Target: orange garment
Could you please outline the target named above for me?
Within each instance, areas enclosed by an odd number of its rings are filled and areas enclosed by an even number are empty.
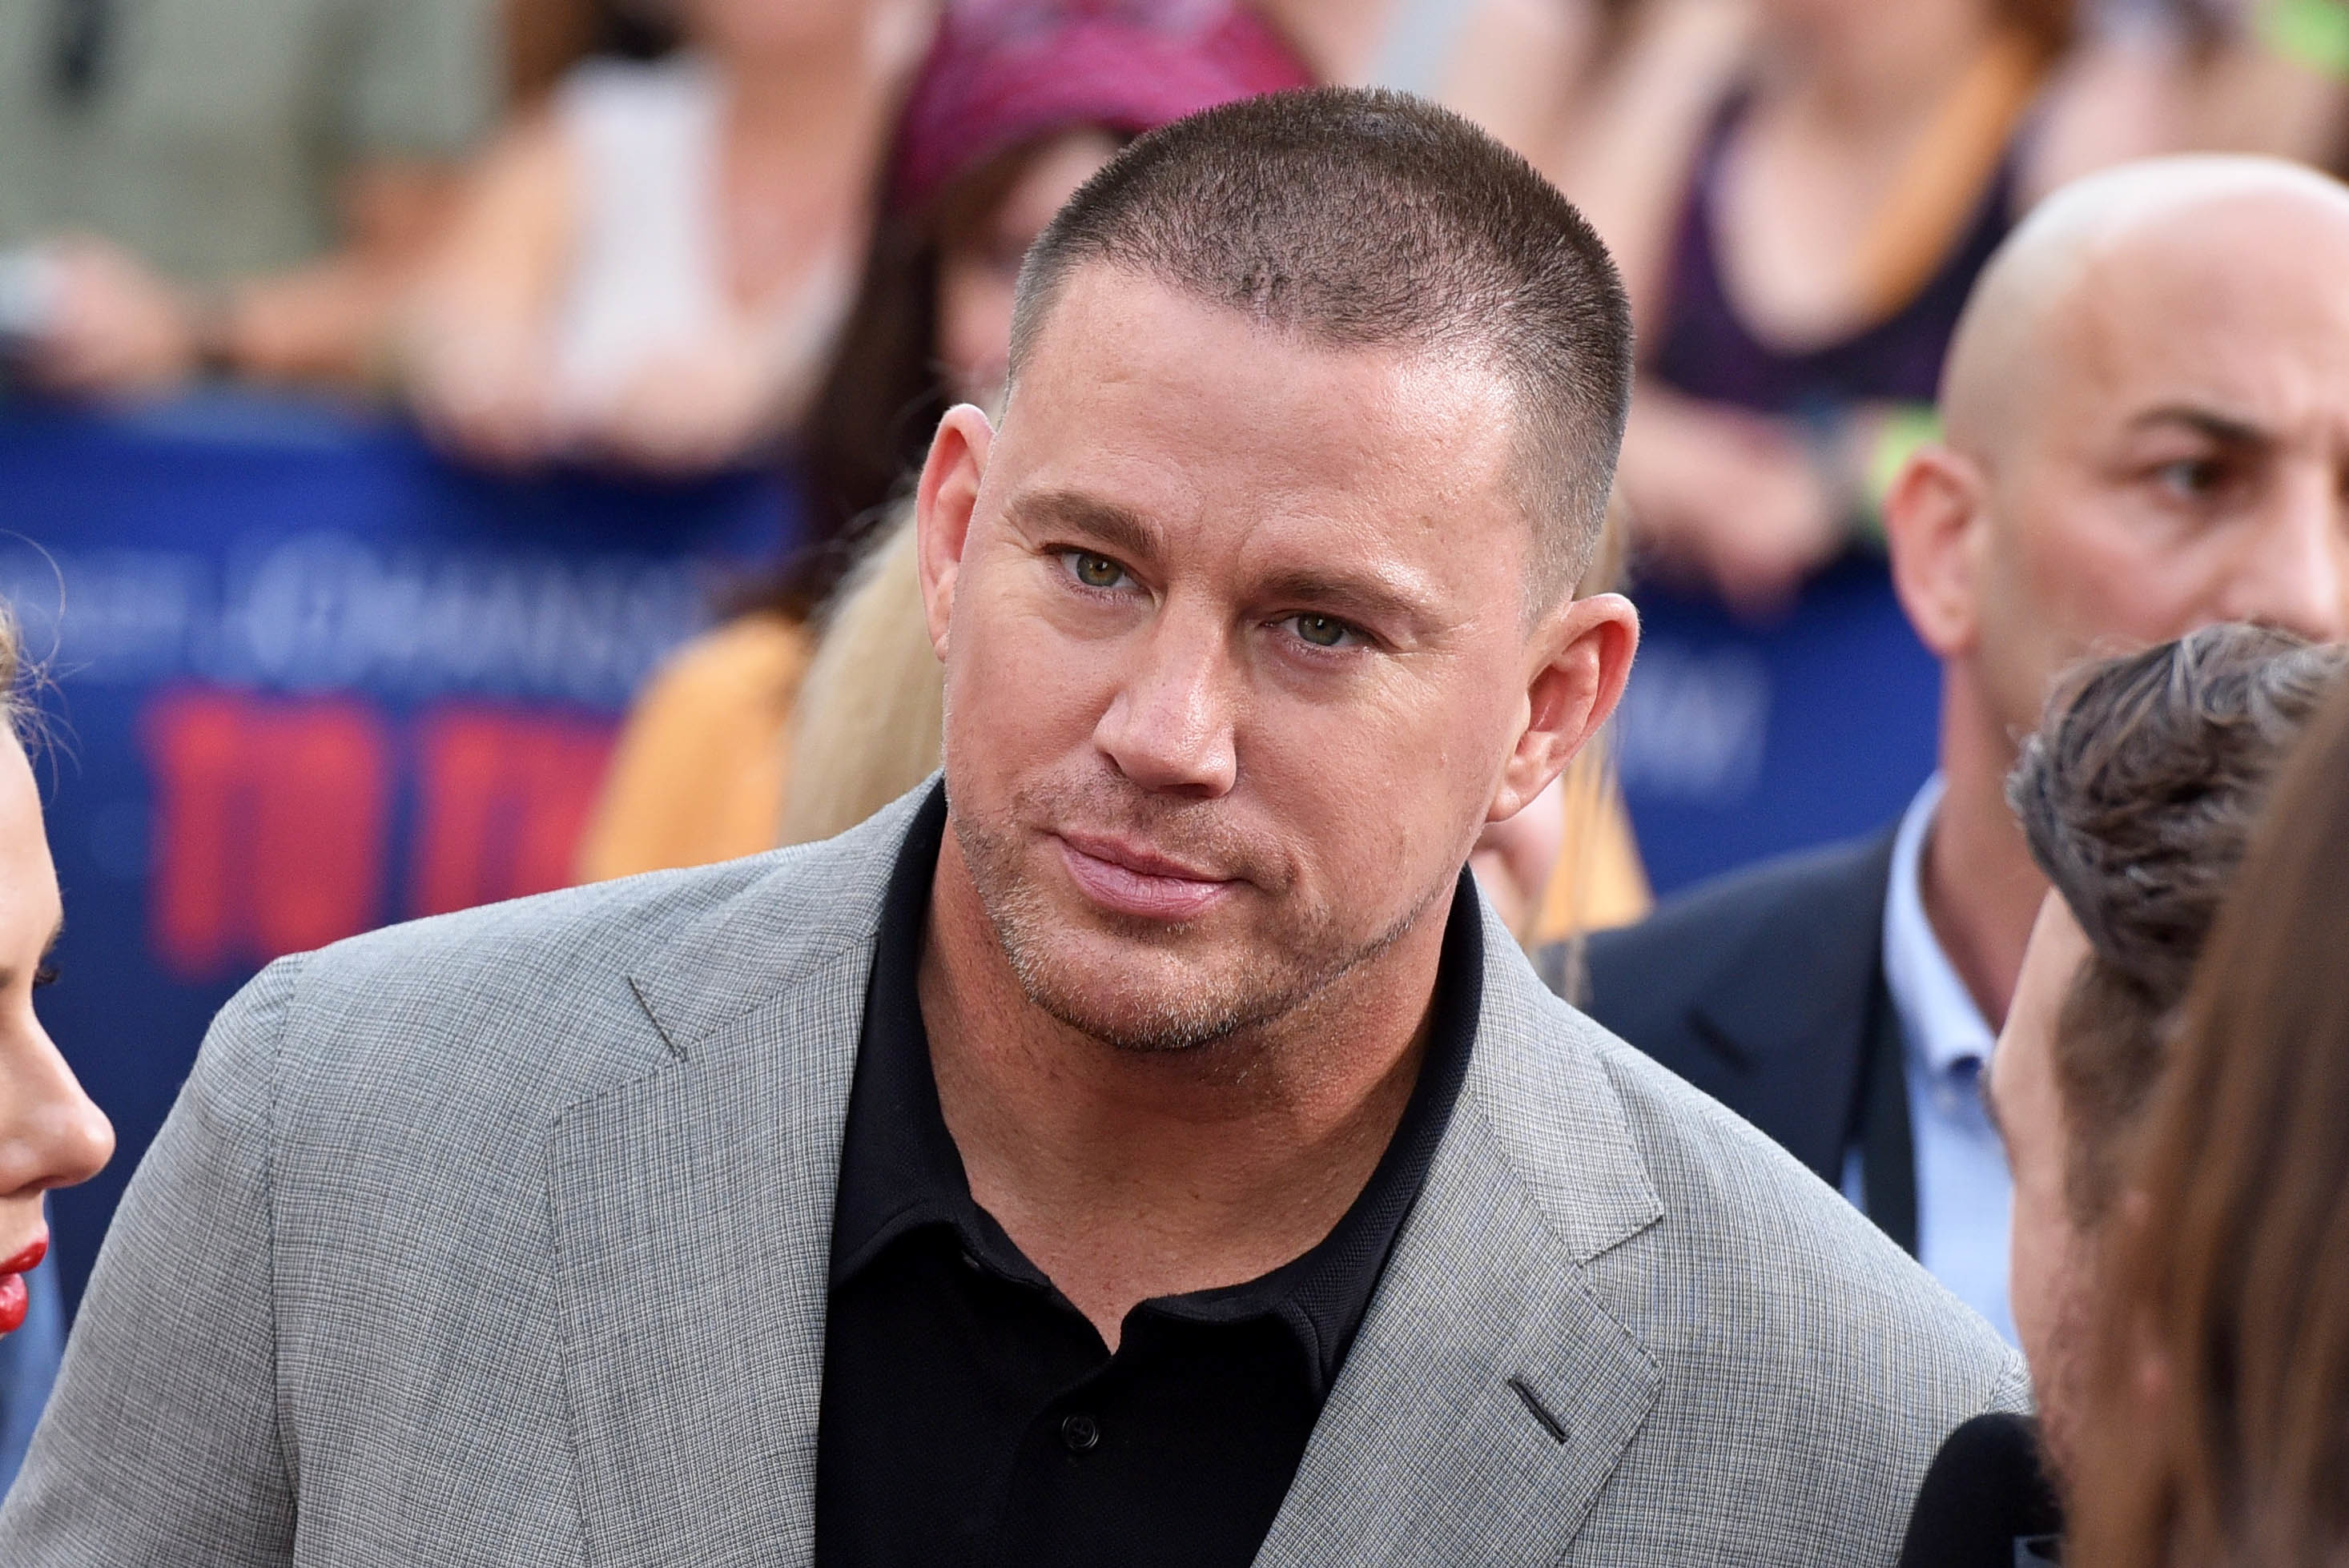
[[[790,719],[814,641],[802,621],[769,612],[741,616],[691,641],[668,659],[636,696],[612,756],[599,800],[574,858],[577,881],[588,882],[733,859],[774,848],[788,778]]]
[[[602,794],[576,858],[577,877],[584,882],[738,858],[774,847],[789,779],[792,716],[814,643],[803,623],[768,612],[744,616],[693,640],[667,661],[638,696],[614,753]],[[1565,845],[1545,895],[1533,940],[1544,943],[1640,919],[1653,902],[1618,789],[1595,769],[1578,768],[1567,783]]]

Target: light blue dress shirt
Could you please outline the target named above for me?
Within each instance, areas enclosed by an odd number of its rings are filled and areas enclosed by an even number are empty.
[[[1901,1026],[1916,1174],[1919,1252],[1923,1265],[2013,1344],[2016,1339],[2008,1291],[2012,1185],[2002,1147],[1983,1105],[1980,1090],[1996,1038],[1934,934],[1921,901],[1921,856],[1945,784],[1938,772],[1913,799],[1899,827],[1891,861],[1882,939],[1885,980]],[[1859,1202],[1857,1160],[1847,1162],[1845,1190]]]

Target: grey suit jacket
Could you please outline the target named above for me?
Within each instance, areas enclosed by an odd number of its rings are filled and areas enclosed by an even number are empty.
[[[910,810],[905,801],[839,840],[730,864],[600,885],[393,929],[272,966],[225,1010],[114,1222],[26,1473],[0,1513],[0,1561],[14,1564],[575,1565],[713,1568],[810,1561],[829,1237],[839,1148],[884,884]],[[1816,1179],[1758,1134],[1551,996],[1493,923],[1476,1056],[1448,1131],[1258,1561],[1266,1564],[1889,1564],[1914,1488],[1942,1436],[1969,1416],[2023,1398],[2021,1368],[1992,1334]]]

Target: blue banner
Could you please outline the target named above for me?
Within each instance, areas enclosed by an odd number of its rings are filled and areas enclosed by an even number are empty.
[[[1764,626],[1741,622],[1713,603],[1649,589],[1637,595],[1644,624],[1641,647],[1616,727],[1623,788],[1651,882],[1661,896],[1750,861],[1879,830],[1895,820],[1935,765],[1940,668],[1909,626],[1880,560],[1855,555],[1814,582],[1785,616]]]
[[[687,486],[636,485],[585,474],[520,481],[447,465],[406,428],[313,407],[221,395],[106,418],[19,404],[0,412],[0,583],[49,682],[40,697],[51,739],[36,753],[67,914],[56,985],[40,998],[43,1019],[118,1130],[120,1150],[105,1176],[51,1200],[57,1260],[68,1303],[75,1302],[114,1203],[185,1077],[210,1016],[264,962],[377,925],[562,885],[624,704],[658,658],[706,622],[719,592],[777,559],[791,526],[785,485],[773,474],[740,474]]]

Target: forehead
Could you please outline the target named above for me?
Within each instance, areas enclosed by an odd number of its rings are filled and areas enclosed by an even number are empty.
[[[2152,410],[2183,405],[2234,414],[2282,434],[2327,429],[2349,438],[2349,213],[2302,201],[2248,197],[2155,220],[2105,242],[2082,268],[2044,345],[2044,369],[2054,370],[2063,406],[2048,428],[2101,433],[2121,428]]]
[[[1007,486],[1102,494],[1167,525],[1189,520],[1250,519],[1258,528],[1309,525],[1395,546],[1454,552],[1487,535],[1527,533],[1513,480],[1514,403],[1501,375],[1463,356],[1401,348],[1330,346],[1195,298],[1137,273],[1093,263],[1077,268],[1064,282],[1021,364],[988,479],[999,504],[1011,500]]]

